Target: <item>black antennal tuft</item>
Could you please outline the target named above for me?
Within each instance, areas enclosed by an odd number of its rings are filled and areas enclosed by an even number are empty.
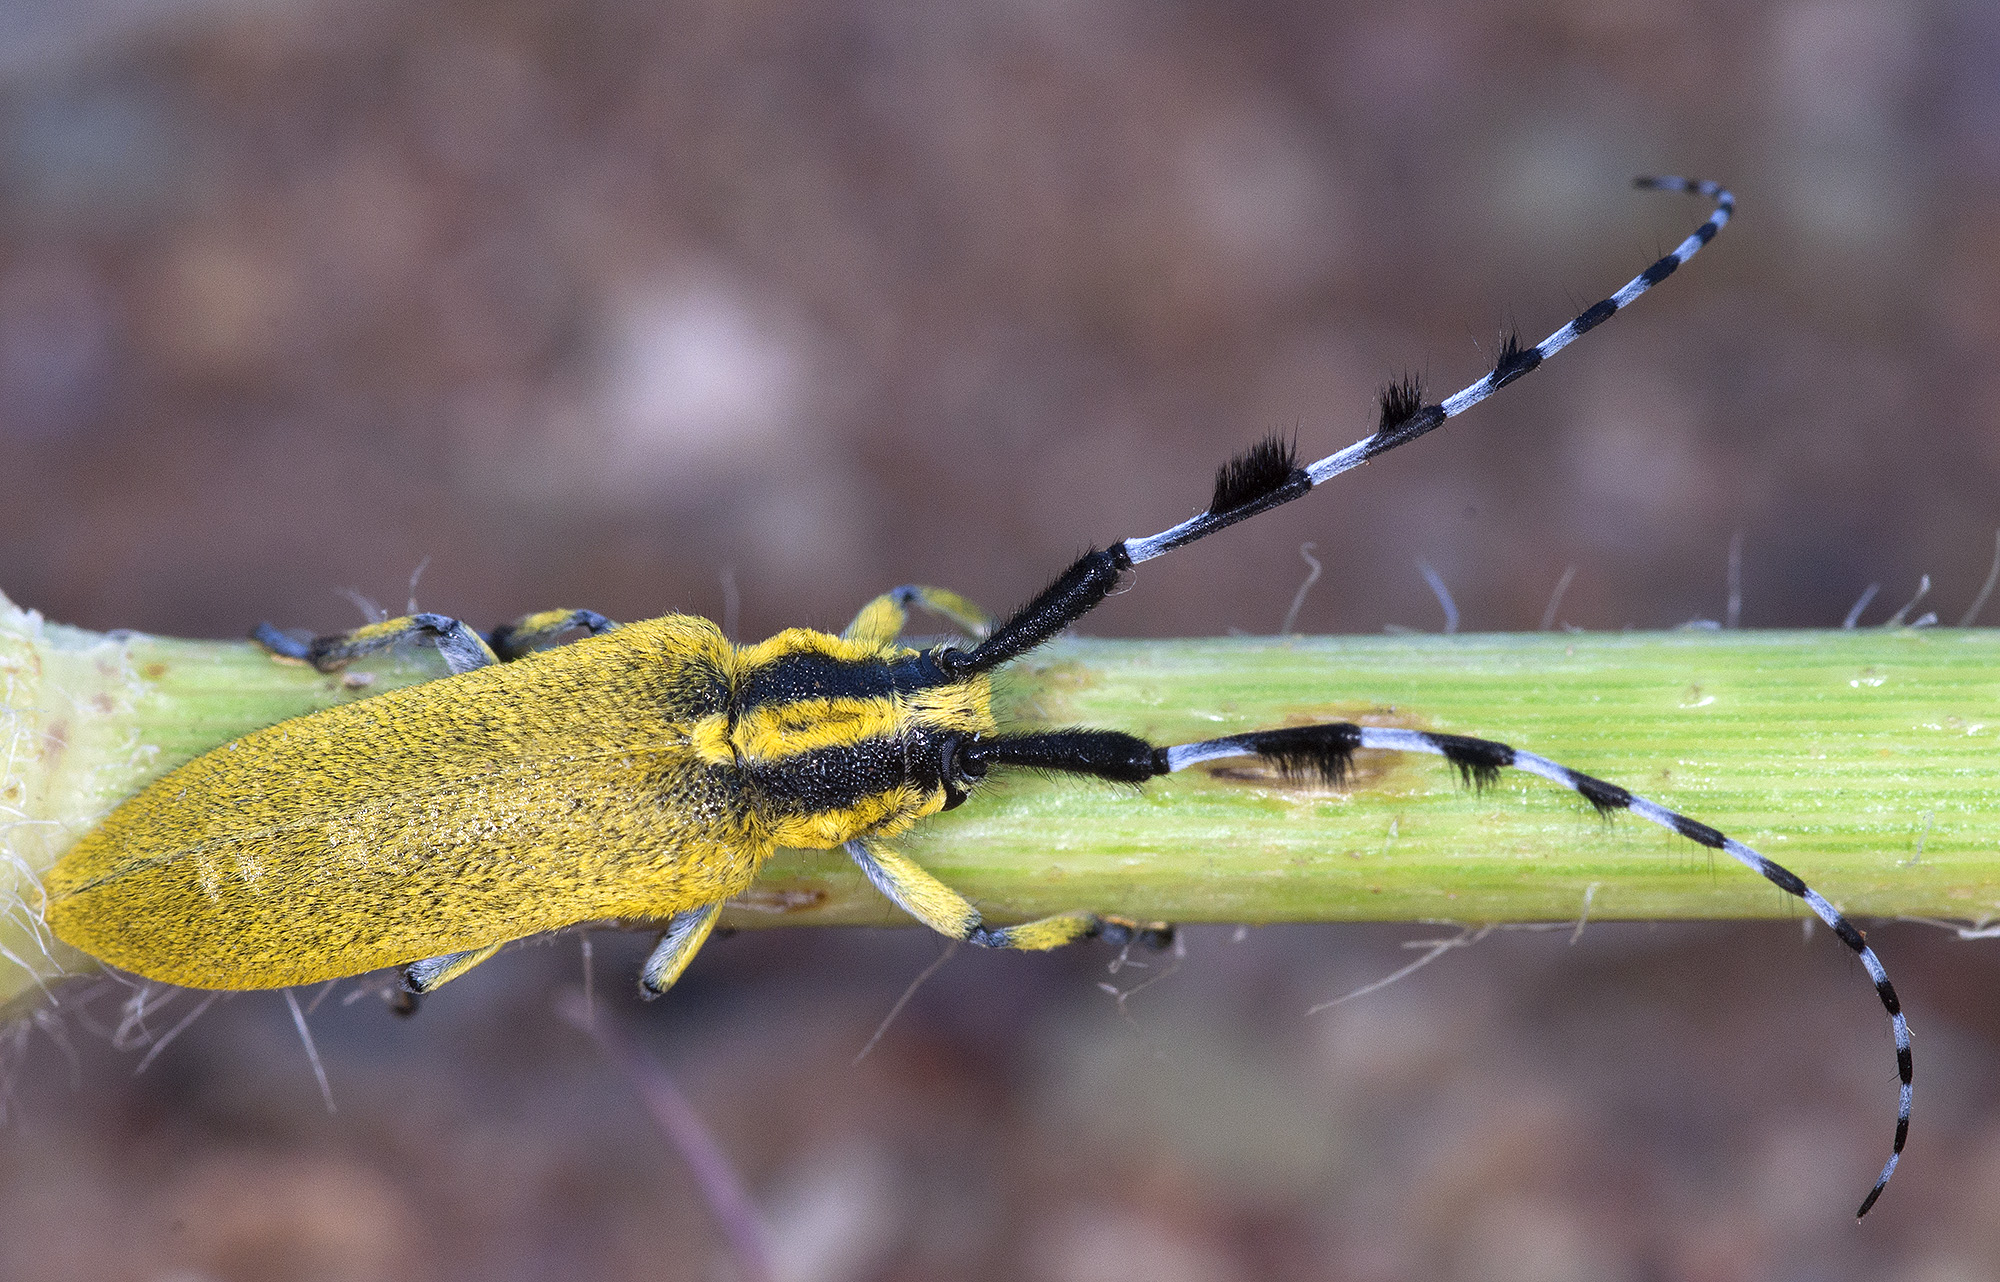
[[[1620,786],[1589,776],[1577,774],[1574,781],[1575,790],[1591,804],[1599,816],[1608,818],[1614,813],[1629,808],[1633,799],[1631,793]]]
[[[1207,510],[1209,514],[1220,516],[1268,497],[1285,487],[1298,471],[1296,441],[1274,434],[1231,459],[1218,470],[1212,500]]]
[[[1274,766],[1288,781],[1315,782],[1332,787],[1344,785],[1351,772],[1353,755],[1360,742],[1359,727],[1346,723],[1333,723],[1262,732],[1250,737],[1258,757]]]
[[[1407,421],[1425,407],[1421,377],[1414,374],[1406,374],[1399,379],[1390,383],[1380,394],[1380,410],[1377,434],[1385,433]]]
[[[1498,782],[1500,770],[1514,764],[1514,749],[1504,744],[1463,736],[1443,734],[1426,734],[1459,773],[1462,783],[1476,790],[1481,790]]]
[[[1522,347],[1518,331],[1510,327],[1503,336],[1493,372],[1493,389],[1497,390],[1539,366],[1544,357],[1538,347]]]

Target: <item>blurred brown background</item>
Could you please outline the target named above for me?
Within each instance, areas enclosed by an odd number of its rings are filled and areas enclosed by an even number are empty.
[[[1705,206],[1627,187],[1635,172],[1686,172],[1730,181],[1742,215],[1686,273],[1492,404],[1307,501],[1155,566],[1090,621],[1101,634],[1273,631],[1302,576],[1301,541],[1330,561],[1298,625],[1332,632],[1439,625],[1416,560],[1436,565],[1472,629],[1532,629],[1568,566],[1562,622],[1612,630],[1722,617],[1728,543],[1741,531],[1746,626],[1831,626],[1872,581],[1879,621],[1933,576],[1927,608],[1956,623],[1989,564],[2000,489],[2000,9],[1976,0],[1458,4],[427,3],[319,0],[13,0],[0,14],[0,589],[66,623],[233,637],[261,619],[328,630],[360,619],[343,588],[399,608],[422,562],[421,603],[488,625],[533,607],[723,614],[731,578],[740,636],[841,621],[890,583],[937,581],[1004,608],[1089,544],[1159,530],[1203,502],[1214,465],[1265,431],[1296,431],[1309,458],[1364,434],[1381,381],[1413,369],[1443,393],[1477,375],[1506,324],[1536,340],[1684,236]],[[639,941],[599,940],[601,989],[680,1076],[769,1216],[788,1278],[1983,1278],[2000,1274],[2000,1014],[1990,953],[1913,925],[1878,932],[1918,1026],[1919,1116],[1909,1164],[1865,1227],[1845,1220],[1885,1147],[1893,1093],[1879,1011],[1841,950],[1789,928],[1595,927],[1583,934],[1497,935],[1384,993],[1306,1022],[1304,1007],[1397,967],[1416,929],[1192,931],[1186,964],[1123,1011],[1098,989],[1106,956],[954,958],[859,1069],[848,1060],[938,944],[919,932],[787,933],[714,945],[666,1005],[623,1005]],[[74,1017],[77,1066],[37,1039],[0,1144],[0,1275],[9,1278],[730,1277],[732,1263],[682,1168],[614,1079],[547,1010],[579,965],[570,940],[484,967],[407,1024],[330,998],[313,1015],[340,1112],[327,1117],[279,999],[243,997],[216,1008],[140,1075]]]

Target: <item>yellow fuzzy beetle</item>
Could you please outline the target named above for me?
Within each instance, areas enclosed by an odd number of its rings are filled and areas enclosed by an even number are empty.
[[[1164,532],[1083,555],[1030,603],[997,626],[955,593],[901,587],[866,605],[842,636],[795,628],[756,645],[732,646],[712,622],[678,615],[617,627],[588,610],[535,613],[486,637],[445,615],[417,614],[304,644],[266,625],[256,635],[274,653],[333,672],[357,656],[411,639],[438,647],[454,675],[263,728],[181,766],[120,807],[62,858],[46,877],[45,917],[56,936],[103,961],[153,979],[206,989],[269,989],[397,967],[410,993],[430,992],[523,937],[597,919],[665,922],[639,980],[646,995],[663,993],[689,964],[729,898],[747,889],[776,847],[845,848],[882,892],[934,930],[987,947],[1049,949],[1084,936],[1163,944],[1170,928],[1075,911],[1007,927],[988,926],[970,903],[885,843],[923,818],[961,803],[992,767],[1028,767],[1133,784],[1220,757],[1257,755],[1287,772],[1340,782],[1356,748],[1440,753],[1473,782],[1518,767],[1576,791],[1603,812],[1626,809],[1739,860],[1807,903],[1862,959],[1893,1022],[1901,1089],[1894,1149],[1861,1212],[1881,1193],[1904,1147],[1911,1093],[1910,1035],[1885,972],[1857,929],[1793,874],[1723,834],[1616,786],[1498,742],[1336,722],[1161,747],[1113,730],[1003,731],[990,713],[991,673],[1059,633],[1097,606],[1133,567],[1291,499],[1457,416],[1621,310],[1692,257],[1729,221],[1734,198],[1715,184],[1660,177],[1639,184],[1711,197],[1716,211],[1671,253],[1532,348],[1508,340],[1489,374],[1436,404],[1410,379],[1384,392],[1378,430],[1348,448],[1302,467],[1286,443],[1268,440],[1223,466],[1207,509]],[[911,605],[956,622],[974,641],[920,652],[898,642]],[[566,646],[552,644],[576,628],[593,634]]]

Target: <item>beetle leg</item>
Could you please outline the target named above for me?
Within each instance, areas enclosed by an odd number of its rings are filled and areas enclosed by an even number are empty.
[[[612,621],[594,611],[579,609],[554,609],[529,614],[493,630],[486,638],[500,661],[511,661],[549,645],[564,633],[579,628],[594,636],[607,632],[616,626]]]
[[[353,660],[409,640],[437,648],[453,675],[497,662],[499,657],[473,629],[458,620],[440,614],[422,613],[381,621],[348,632],[302,642],[292,638],[268,623],[261,623],[252,633],[253,639],[278,656],[307,661],[320,672],[335,672]]]
[[[462,975],[475,966],[491,958],[502,948],[505,940],[479,949],[463,951],[425,959],[410,963],[401,968],[401,977],[404,988],[411,993],[420,994],[428,993]]]
[[[679,913],[669,919],[667,929],[641,969],[640,978],[641,996],[649,1000],[661,996],[680,976],[713,929],[723,904],[717,903]]]
[[[846,842],[845,849],[874,885],[901,908],[943,935],[987,947],[1040,951],[1055,948],[1082,938],[1099,938],[1118,946],[1135,941],[1155,949],[1171,944],[1174,929],[1166,923],[1143,923],[1127,918],[1077,911],[1057,914],[1006,927],[990,927],[970,902],[911,860],[877,841],[862,839]]]
[[[847,639],[885,648],[900,638],[907,621],[907,608],[916,606],[951,623],[976,642],[985,638],[992,630],[994,621],[983,609],[962,595],[943,589],[919,585],[902,585],[883,594],[863,606],[842,636]]]

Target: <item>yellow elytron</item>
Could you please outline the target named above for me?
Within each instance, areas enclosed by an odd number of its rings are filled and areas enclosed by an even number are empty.
[[[990,714],[990,673],[1087,615],[1133,567],[1284,502],[1433,429],[1539,365],[1670,275],[1727,225],[1734,198],[1714,184],[1660,177],[1639,184],[1712,198],[1715,212],[1672,252],[1532,348],[1506,340],[1490,373],[1436,404],[1410,379],[1385,391],[1376,432],[1303,468],[1283,441],[1266,441],[1223,466],[1208,509],[1164,532],[1086,554],[997,629],[962,597],[912,586],[871,601],[842,636],[795,628],[757,645],[733,647],[709,621],[678,615],[616,628],[588,610],[535,613],[485,638],[445,615],[416,615],[301,644],[266,626],[257,636],[275,652],[329,669],[407,638],[437,646],[455,675],[271,726],[186,763],[119,808],[57,863],[46,879],[46,919],[59,938],[107,962],[156,980],[223,990],[285,986],[398,966],[409,991],[428,992],[489,958],[508,941],[594,919],[662,921],[666,929],[640,975],[647,994],[664,992],[700,948],[725,900],[746,888],[775,847],[845,848],[884,893],[935,930],[986,946],[1045,950],[1085,935],[1164,942],[1167,930],[1079,911],[996,929],[967,901],[884,843],[926,816],[960,803],[992,766],[1034,767],[1132,784],[1218,758],[1251,755],[1337,783],[1357,748],[1442,754],[1473,782],[1515,766],[1574,790],[1604,813],[1624,809],[1737,859],[1806,903],[1861,958],[1892,1021],[1901,1087],[1893,1153],[1861,1209],[1865,1214],[1894,1170],[1907,1132],[1912,1079],[1908,1029],[1885,971],[1859,930],[1790,872],[1706,825],[1550,760],[1488,740],[1345,723],[1258,732],[1160,748],[1118,731],[1004,732]],[[944,615],[974,636],[972,648],[909,649],[898,642],[910,604]],[[594,634],[569,646],[545,648],[575,627]]]
[[[708,620],[676,615],[617,628],[586,610],[531,615],[487,640],[442,615],[416,615],[301,646],[273,630],[259,630],[269,647],[327,670],[409,637],[435,643],[459,675],[276,724],[187,763],[117,810],[58,863],[47,880],[49,922],[58,935],[104,961],[153,978],[199,988],[243,989],[293,985],[401,964],[411,990],[429,991],[490,956],[506,941],[588,920],[668,920],[665,942],[643,972],[648,992],[669,986],[706,936],[723,901],[747,888],[776,846],[824,848],[865,839],[886,876],[924,920],[964,936],[978,915],[879,842],[962,797],[961,773],[950,770],[952,745],[994,735],[987,676],[945,683],[931,658],[897,645],[906,602],[919,602],[983,634],[986,620],[958,596],[931,589],[905,589],[870,604],[843,638],[796,628],[755,646],[733,647]],[[1013,947],[1050,948],[1097,924],[1082,913],[988,934]],[[564,647],[538,648],[577,626],[598,634]]]

